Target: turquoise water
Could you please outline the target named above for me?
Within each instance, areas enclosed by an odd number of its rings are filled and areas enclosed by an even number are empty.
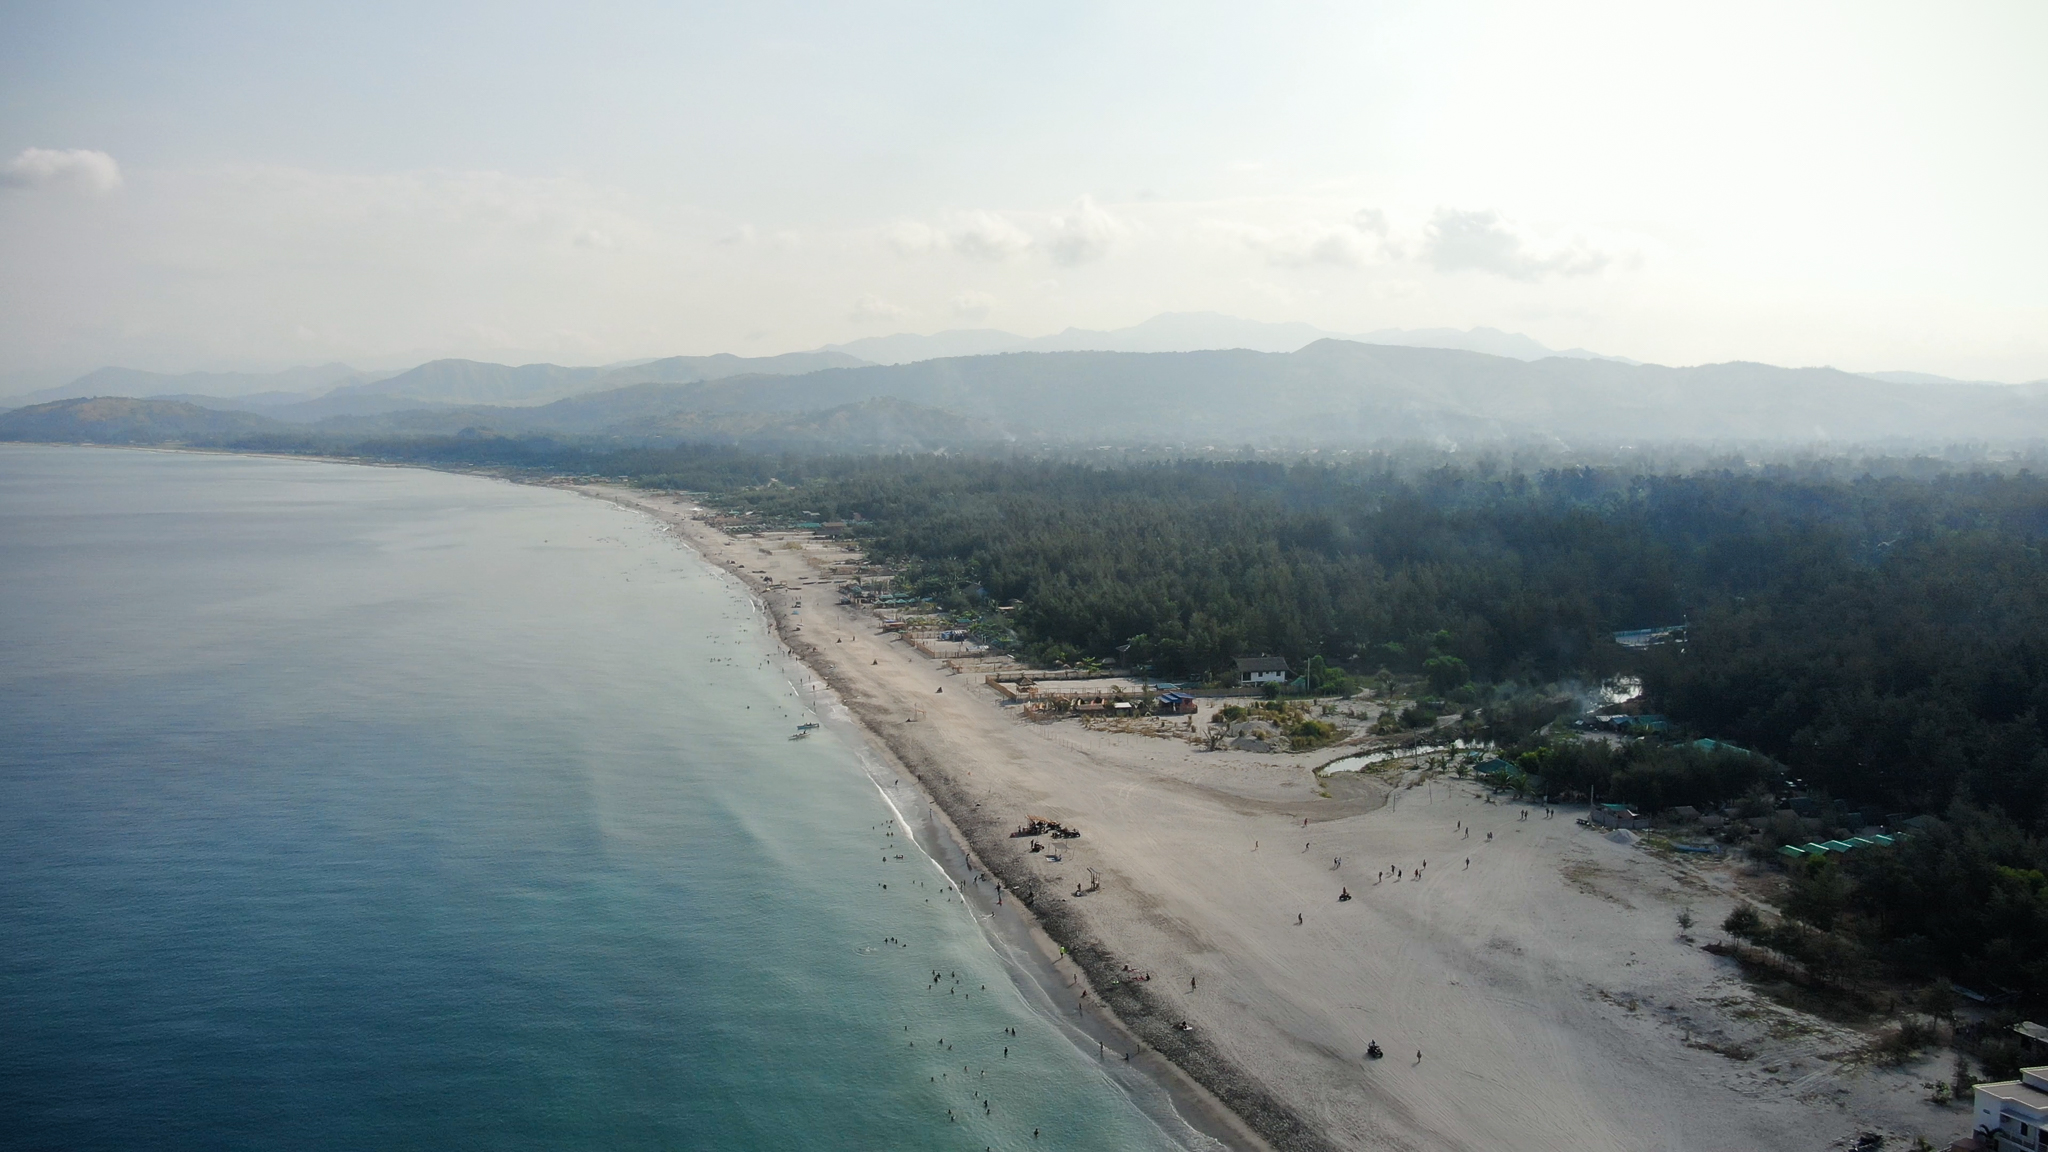
[[[215,456],[0,445],[0,1108],[7,1146],[58,1148],[696,1148],[1169,1149],[1176,1140],[1017,983],[936,868],[911,847],[842,725],[795,743],[786,734],[809,716],[748,597],[641,516],[561,492],[430,472]]]

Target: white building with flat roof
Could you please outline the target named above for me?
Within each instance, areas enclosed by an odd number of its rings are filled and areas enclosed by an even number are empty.
[[[1976,1085],[1973,1135],[1984,1152],[2041,1152],[2048,1149],[2048,1136],[2044,1136],[2043,1125],[2048,1122],[2048,1065],[2022,1069],[2019,1080]]]

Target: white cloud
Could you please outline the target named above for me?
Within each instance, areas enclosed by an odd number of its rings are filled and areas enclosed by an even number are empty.
[[[954,314],[964,318],[978,320],[986,318],[997,304],[996,298],[988,293],[976,291],[966,291],[955,296],[952,303]]]
[[[935,250],[943,243],[944,237],[938,230],[926,224],[913,221],[900,221],[883,230],[882,239],[884,244],[901,255],[910,256],[929,254]]]
[[[1001,261],[1027,252],[1033,245],[1030,235],[1006,217],[993,212],[981,211],[965,214],[946,236],[955,251],[970,258],[993,261]]]
[[[1437,210],[1425,234],[1424,249],[1430,264],[1439,272],[1476,271],[1491,272],[1514,280],[1535,281],[1550,276],[1576,276],[1598,272],[1612,261],[1612,257],[1579,240],[1546,250],[1525,237],[1521,231],[1491,211],[1467,211],[1445,208]]]
[[[1302,230],[1275,238],[1262,245],[1270,262],[1283,267],[1327,266],[1358,269],[1374,261],[1385,245],[1381,238],[1363,234],[1352,228],[1318,228]]]
[[[84,149],[62,150],[26,148],[0,169],[0,187],[32,188],[49,187],[67,187],[93,194],[106,194],[120,187],[122,178],[118,163],[106,152]]]
[[[923,256],[947,250],[971,259],[998,263],[1029,252],[1034,245],[1031,235],[1005,215],[992,211],[978,210],[954,214],[938,226],[916,221],[900,221],[882,230],[881,239],[887,247],[903,256]]]
[[[1094,203],[1091,197],[1083,196],[1077,201],[1068,215],[1055,217],[1051,221],[1051,235],[1044,245],[1056,262],[1067,265],[1079,264],[1101,258],[1129,231],[1120,220]]]
[[[1067,213],[1037,218],[1044,221],[1044,236],[1037,238],[1008,214],[987,209],[952,213],[935,225],[917,221],[900,221],[881,230],[881,243],[902,256],[924,256],[946,251],[965,258],[1000,264],[1040,250],[1058,264],[1071,265],[1099,259],[1130,232],[1125,223],[1084,195]]]
[[[1270,265],[1292,268],[1327,267],[1356,269],[1383,262],[1398,254],[1390,239],[1391,229],[1385,212],[1377,208],[1366,208],[1358,211],[1340,225],[1317,222],[1277,228],[1219,220],[1208,223],[1208,231],[1230,237],[1264,257]]]
[[[858,323],[872,323],[901,320],[910,315],[910,310],[884,300],[870,291],[861,295],[854,303],[849,312],[849,318]]]

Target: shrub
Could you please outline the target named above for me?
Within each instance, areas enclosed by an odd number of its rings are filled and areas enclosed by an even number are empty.
[[[1737,906],[1722,923],[1723,930],[1736,938],[1755,943],[1763,933],[1764,923],[1762,918],[1755,908],[1747,904]]]

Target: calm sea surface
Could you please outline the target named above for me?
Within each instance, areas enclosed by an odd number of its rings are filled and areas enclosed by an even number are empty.
[[[78,1149],[540,1148],[1167,1149],[1175,1143],[1018,985],[936,869],[887,830],[894,813],[840,728],[789,742],[792,725],[811,718],[746,595],[640,516],[568,494],[475,478],[299,461],[0,445],[0,1146]]]

